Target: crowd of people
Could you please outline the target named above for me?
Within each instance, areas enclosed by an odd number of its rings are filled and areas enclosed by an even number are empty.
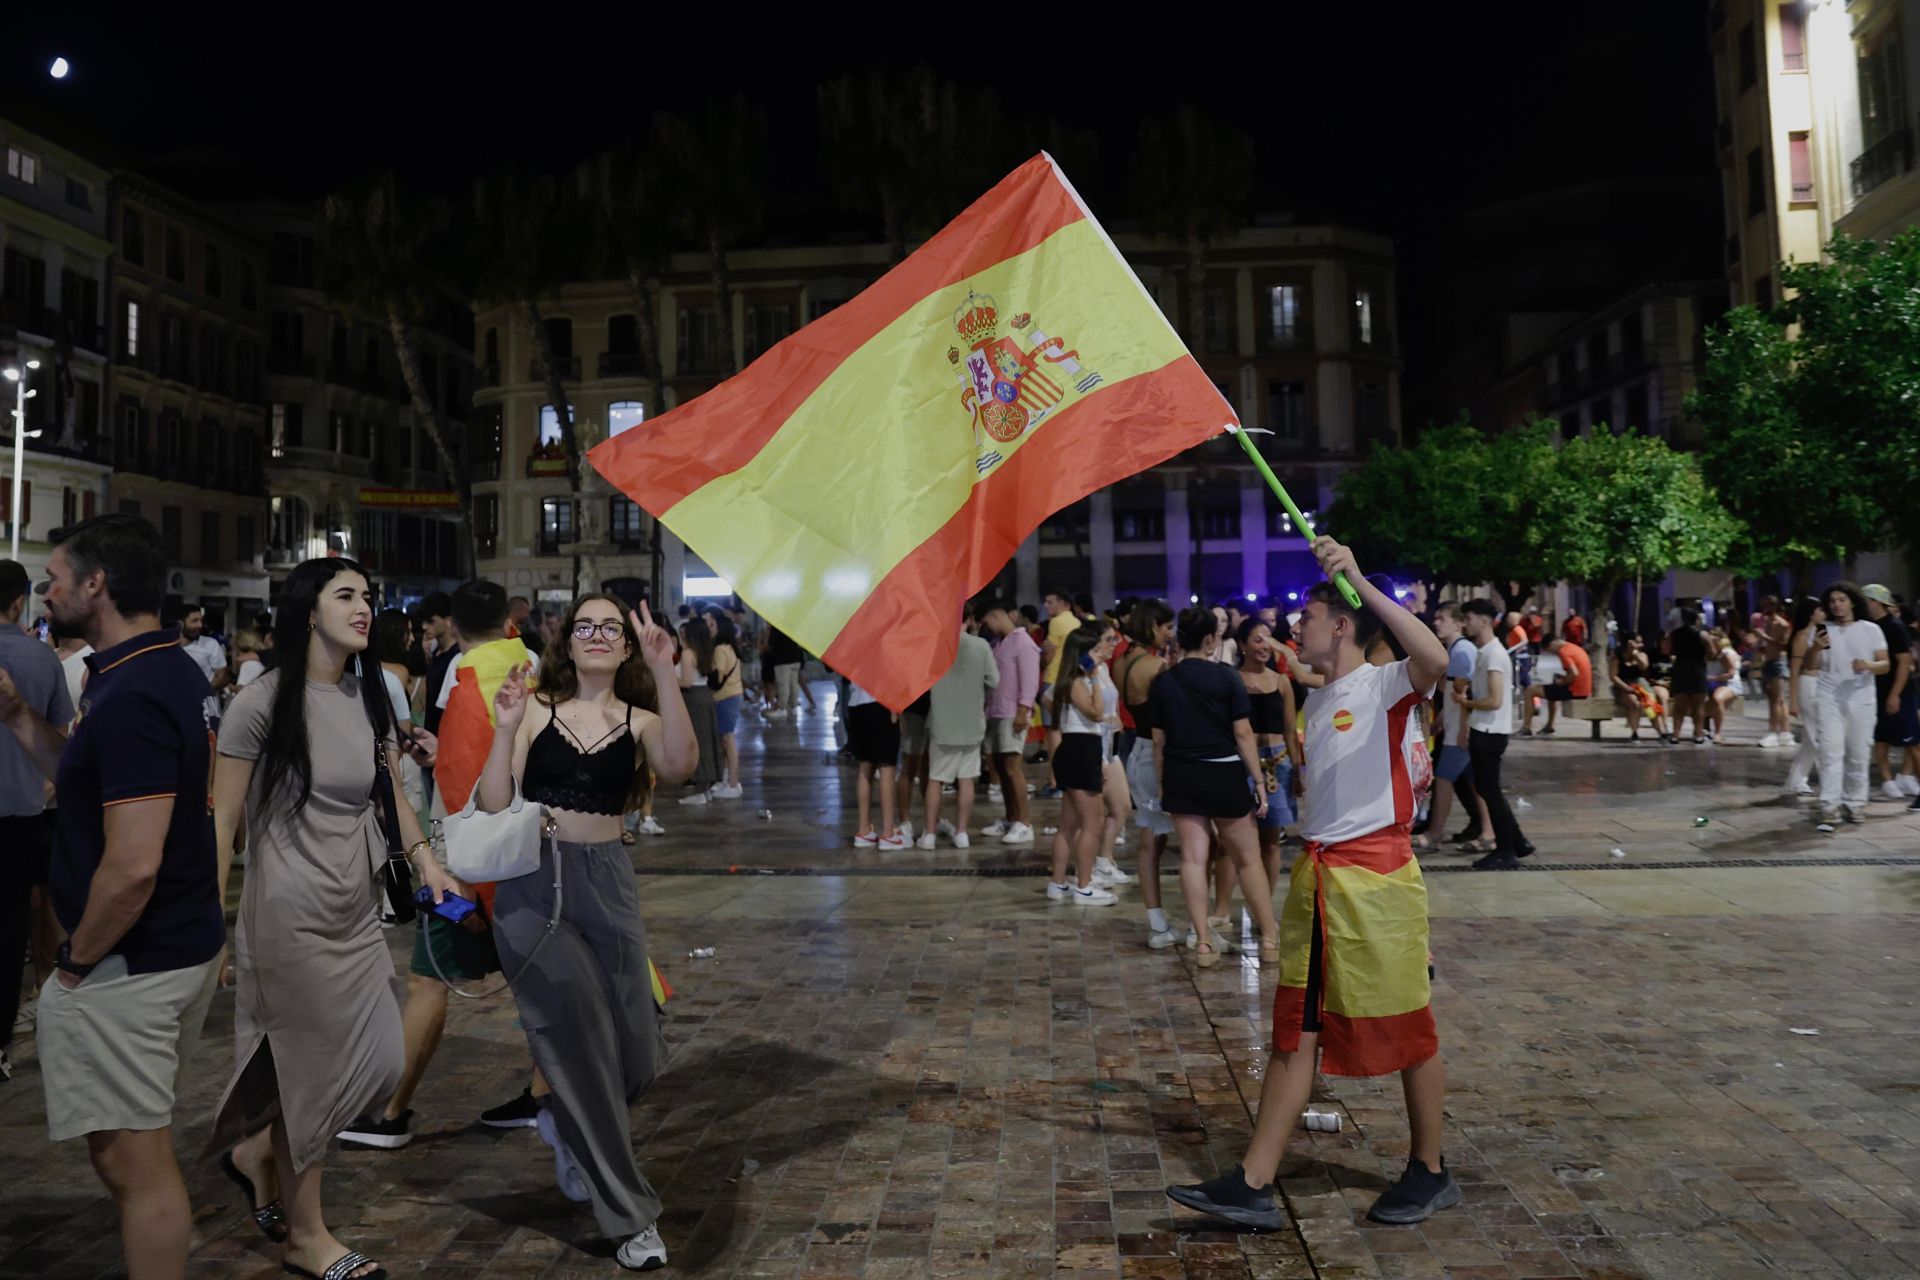
[[[1502,787],[1507,744],[1591,703],[1602,663],[1632,740],[1713,741],[1751,683],[1768,699],[1767,748],[1796,746],[1788,789],[1817,797],[1820,830],[1861,820],[1876,765],[1884,798],[1920,795],[1920,699],[1907,612],[1885,587],[1837,584],[1810,600],[1764,600],[1747,627],[1712,631],[1685,605],[1655,644],[1474,599],[1408,610],[1385,579],[1361,580],[1346,548],[1318,539],[1322,566],[1355,580],[1364,608],[1322,583],[1295,606],[1175,608],[1148,598],[1100,614],[1086,596],[1053,590],[1039,608],[981,598],[956,618],[956,660],[921,700],[897,714],[843,675],[834,706],[816,704],[799,644],[736,606],[685,606],[671,631],[640,602],[594,592],[546,612],[481,580],[399,610],[377,608],[368,575],[350,558],[310,560],[291,571],[267,613],[216,639],[192,606],[163,626],[166,572],[159,534],[139,517],[116,513],[59,532],[43,583],[0,561],[0,824],[11,852],[0,910],[0,1079],[13,1035],[35,1033],[52,1138],[81,1139],[118,1210],[130,1275],[181,1275],[192,1219],[171,1135],[176,1090],[217,987],[235,992],[234,1057],[203,1154],[241,1189],[258,1232],[284,1247],[288,1271],[327,1280],[371,1280],[385,1272],[328,1228],[321,1173],[333,1142],[390,1151],[412,1141],[412,1100],[431,1067],[454,996],[499,973],[516,1001],[529,1052],[503,1065],[520,1092],[477,1116],[486,1126],[533,1129],[552,1152],[557,1190],[590,1210],[625,1267],[664,1266],[660,1198],[639,1169],[625,1117],[662,1065],[661,1002],[627,846],[661,833],[656,798],[696,807],[742,799],[741,719],[827,712],[857,770],[853,845],[891,852],[1048,843],[1047,902],[1104,908],[1137,883],[1149,949],[1184,946],[1203,970],[1243,945],[1279,972],[1275,1048],[1259,1129],[1237,1181],[1173,1189],[1181,1202],[1255,1225],[1276,1213],[1269,1182],[1321,1050],[1334,1073],[1404,1073],[1415,1142],[1407,1172],[1373,1209],[1377,1221],[1413,1221],[1459,1197],[1440,1157],[1438,1040],[1426,1007],[1424,898],[1415,854],[1457,850],[1482,870],[1514,869],[1535,851]],[[553,815],[531,870],[485,884],[456,877],[435,826],[513,810],[523,799]],[[1161,903],[1161,864],[1174,840],[1186,919],[1175,923]],[[397,981],[385,929],[413,928],[408,975]],[[233,867],[244,867],[230,942],[224,911]],[[1246,943],[1230,925],[1238,892],[1257,938]],[[1284,906],[1275,912],[1284,851],[1298,843]],[[1054,797],[1058,823],[1036,831],[1035,800]],[[1138,875],[1115,859],[1137,833]],[[47,635],[23,625],[37,595]],[[38,994],[18,1003],[28,965]]]

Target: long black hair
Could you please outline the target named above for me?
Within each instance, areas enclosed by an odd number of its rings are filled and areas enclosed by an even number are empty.
[[[1072,685],[1080,679],[1092,679],[1092,671],[1082,665],[1083,661],[1112,629],[1103,620],[1093,620],[1084,623],[1066,637],[1062,643],[1058,675],[1053,690],[1053,712],[1055,725],[1062,723],[1066,708],[1070,702]]]
[[[263,807],[268,808],[285,799],[289,818],[302,812],[312,783],[311,752],[305,715],[306,669],[312,638],[312,615],[327,585],[344,572],[367,578],[365,570],[350,558],[314,558],[297,565],[287,577],[276,602],[274,640],[279,659],[265,742],[259,760]],[[392,732],[391,709],[371,645],[347,665],[359,678],[359,690],[375,742],[384,743]]]

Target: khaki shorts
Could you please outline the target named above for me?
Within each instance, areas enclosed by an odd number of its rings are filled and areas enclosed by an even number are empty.
[[[55,971],[42,990],[38,1004],[37,1036],[50,1139],[56,1142],[114,1130],[150,1131],[171,1126],[177,1074],[197,1043],[217,980],[217,958],[193,967],[129,976],[124,958],[116,955],[105,958],[78,988],[67,990]]]
[[[929,779],[940,782],[957,782],[961,780],[979,778],[981,770],[981,757],[978,745],[951,746],[933,743],[930,750]]]
[[[1011,718],[995,718],[988,721],[985,748],[988,754],[996,756],[1005,755],[1018,755],[1023,753],[1025,723],[1017,723]]]

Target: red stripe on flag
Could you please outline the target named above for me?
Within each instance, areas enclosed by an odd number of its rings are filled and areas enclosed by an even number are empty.
[[[1054,414],[1000,469],[974,488],[968,501],[944,526],[896,565],[821,656],[831,668],[845,672],[891,709],[902,710],[946,672],[956,654],[961,606],[1000,571],[1026,537],[1052,513],[1098,489],[1134,475],[1220,433],[1230,411],[1192,357],[1184,356],[1160,369],[1113,385]]]
[[[659,515],[705,484],[745,466],[834,370],[909,308],[934,293],[1037,246],[1056,231],[1086,216],[1044,157],[1036,156],[1009,175],[918,250],[862,293],[778,344],[747,371],[645,425],[594,447],[589,458],[606,479],[648,511]]]

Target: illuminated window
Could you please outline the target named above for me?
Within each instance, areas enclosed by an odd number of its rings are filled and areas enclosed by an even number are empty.
[[[1357,338],[1361,345],[1371,345],[1374,339],[1373,302],[1371,291],[1363,289],[1356,291],[1354,303],[1355,309]]]
[[[644,419],[644,406],[641,402],[624,401],[611,403],[608,410],[608,433],[610,438],[640,424]]]

